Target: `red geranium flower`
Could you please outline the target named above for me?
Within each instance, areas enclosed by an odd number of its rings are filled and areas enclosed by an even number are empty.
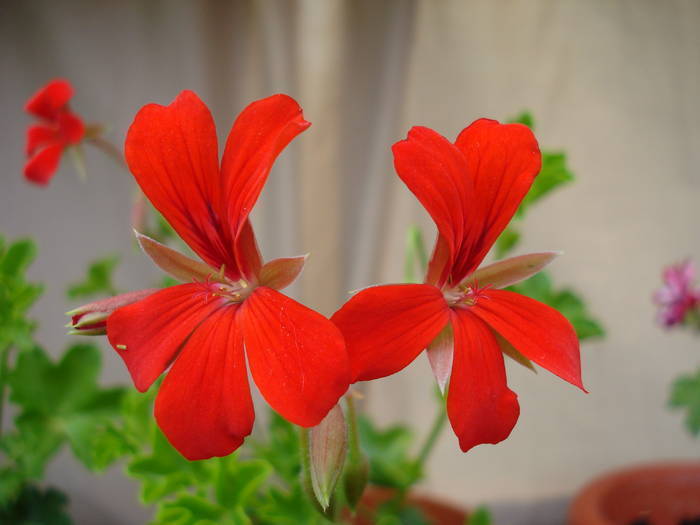
[[[465,129],[454,144],[430,129],[415,126],[393,149],[397,173],[433,217],[439,233],[424,283],[369,287],[352,297],[332,318],[345,337],[350,361],[352,381],[370,380],[390,375],[406,367],[426,348],[441,389],[449,379],[447,414],[464,452],[481,443],[497,443],[508,437],[520,414],[516,394],[507,388],[502,352],[531,367],[531,360],[582,389],[579,350],[576,334],[568,321],[557,311],[528,297],[500,289],[535,274],[556,255],[552,253],[531,254],[504,261],[476,270],[494,242],[508,224],[541,167],[541,157],[536,140],[528,128],[517,124],[504,125],[482,118]]]
[[[147,105],[137,115],[127,134],[125,152],[128,165],[145,195],[205,263],[191,259],[139,234],[140,245],[162,269],[186,283],[167,288],[114,312],[107,320],[108,339],[124,361],[138,390],[144,391],[171,365],[155,401],[155,418],[168,439],[188,460],[227,455],[237,448],[252,429],[254,414],[245,361],[262,395],[273,408],[291,422],[308,427],[318,424],[349,386],[349,368],[342,335],[329,320],[277,291],[291,283],[302,269],[304,257],[278,259],[263,265],[248,216],[262,189],[275,158],[294,137],[308,127],[298,104],[288,96],[277,95],[252,103],[241,113],[230,131],[220,167],[215,126],[209,110],[193,92],[184,91],[169,106]]]
[[[40,119],[41,123],[32,125],[28,128],[27,137],[26,153],[28,158],[24,168],[24,175],[29,181],[41,185],[47,185],[58,167],[60,159],[66,147],[79,143],[84,138],[85,130],[83,122],[80,118],[70,111],[68,103],[73,94],[73,88],[67,80],[57,79],[50,82],[29,99],[25,106],[25,110],[32,115]]]

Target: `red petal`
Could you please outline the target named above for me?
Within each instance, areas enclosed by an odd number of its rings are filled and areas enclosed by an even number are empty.
[[[361,291],[351,298],[331,319],[338,327],[345,338],[350,363],[353,382],[380,378],[396,373],[412,362],[442,330],[449,320],[449,309],[439,289],[433,286],[417,284],[401,284],[371,287]]]
[[[258,287],[244,302],[239,312],[239,320],[243,333],[248,361],[253,378],[261,393],[274,410],[293,423],[307,427],[318,424],[346,391],[349,384],[348,360],[342,337],[336,327],[325,317],[268,287]]]
[[[451,425],[459,440],[461,450],[465,452],[477,445],[487,443],[495,444],[508,438],[519,416],[520,410],[516,394],[507,387],[504,363],[502,354],[494,336],[486,325],[467,310],[455,309],[452,318],[454,333],[454,358],[447,400],[447,410]]]
[[[500,124],[495,120],[479,119],[462,131],[455,144],[463,153],[468,170],[468,175],[474,186],[473,201],[469,203],[477,208],[472,222],[467,225],[474,234],[463,246],[456,258],[453,273],[453,282],[459,282],[476,268],[483,259],[496,239],[507,225],[530,188],[541,167],[541,157],[537,142],[529,128],[520,124]]]
[[[176,356],[185,341],[199,324],[221,306],[222,302],[220,298],[212,297],[206,285],[197,283],[178,285],[164,289],[128,306],[120,308],[107,319],[107,329],[109,342],[123,359],[131,375],[136,388],[140,391],[146,391],[157,377],[163,372]]]
[[[67,103],[73,94],[73,89],[68,81],[61,79],[56,79],[51,81],[32,96],[27,102],[25,106],[26,111],[36,116],[51,120],[57,118],[60,111]]]
[[[579,343],[573,328],[567,319],[556,310],[544,304],[525,296],[505,290],[488,290],[470,310],[487,323],[526,357],[563,379],[582,389]]]
[[[40,185],[46,185],[50,180],[56,171],[58,167],[63,150],[63,144],[52,144],[39,151],[36,155],[29,159],[25,165],[24,170],[24,175],[27,180]]]
[[[202,101],[193,92],[184,91],[168,106],[149,104],[140,110],[130,128],[126,139],[125,154],[129,167],[146,196],[163,215],[188,245],[211,266],[218,269],[223,264],[226,268],[226,275],[235,281],[241,276],[233,251],[232,237],[224,217],[216,205],[221,197],[216,130],[211,114]]]
[[[27,135],[26,152],[27,156],[32,156],[37,149],[50,143],[57,143],[57,133],[55,129],[46,125],[41,124],[39,125],[33,125],[28,128]]]
[[[449,255],[442,275],[436,284],[442,285],[455,255],[459,251],[464,233],[464,224],[470,224],[471,211],[473,204],[472,191],[466,180],[466,166],[464,158],[460,151],[446,139],[434,131],[423,127],[414,127],[409,132],[407,139],[397,142],[393,147],[395,169],[399,176],[420,201],[436,223]]]
[[[254,411],[248,381],[241,333],[236,325],[236,306],[228,306],[213,313],[199,326],[187,341],[161,386],[156,399],[154,413],[160,427],[172,445],[190,461],[228,455],[241,445],[245,437],[250,434],[254,420]]]
[[[79,117],[67,111],[61,113],[58,118],[60,133],[67,144],[74,144],[79,142],[83,139],[85,132],[85,127],[83,121]]]
[[[241,230],[238,235],[235,242],[236,247],[235,251],[235,255],[238,266],[242,276],[254,282],[259,275],[262,265],[262,259],[250,220],[246,219]]]
[[[221,166],[222,178],[221,210],[226,209],[229,223],[235,237],[239,234],[263,187],[275,159],[293,138],[311,125],[304,120],[300,106],[289,96],[278,94],[253,102],[244,109],[233,124],[227,140]]]

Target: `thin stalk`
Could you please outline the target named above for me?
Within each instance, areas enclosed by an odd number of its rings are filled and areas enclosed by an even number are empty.
[[[0,437],[2,434],[3,420],[5,403],[7,378],[9,370],[9,365],[11,346],[7,346],[0,351]]]
[[[420,471],[427,460],[433,449],[441,432],[444,427],[447,420],[447,413],[444,404],[440,402],[439,411],[434,421],[423,445],[420,450],[416,460],[417,468],[418,466]]]
[[[85,140],[99,149],[110,157],[124,169],[128,169],[121,150],[111,143],[100,136],[96,135]]]
[[[347,414],[346,418],[348,427],[348,446],[349,450],[348,455],[348,459],[351,463],[359,460],[361,456],[356,410],[354,396],[351,394],[345,396],[346,400]]]

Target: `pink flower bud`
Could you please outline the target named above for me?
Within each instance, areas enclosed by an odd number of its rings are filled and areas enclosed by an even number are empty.
[[[106,335],[106,322],[109,315],[118,309],[141,300],[159,290],[157,289],[146,289],[119,295],[87,304],[74,309],[65,314],[71,316],[71,321],[65,326],[72,329],[68,332],[71,335]]]

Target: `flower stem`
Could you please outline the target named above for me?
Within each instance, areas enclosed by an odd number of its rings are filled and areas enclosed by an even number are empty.
[[[6,387],[9,365],[11,346],[6,346],[0,350],[0,435],[2,435],[3,419],[4,414],[5,396]]]
[[[86,141],[99,149],[110,157],[123,168],[127,170],[127,166],[121,151],[115,145],[98,135],[87,138]]]
[[[351,462],[355,462],[359,460],[361,456],[361,451],[360,446],[355,402],[353,394],[349,394],[345,396],[347,409],[348,439],[349,450],[348,455],[348,460]]]
[[[421,471],[423,467],[434,447],[441,432],[444,427],[447,420],[447,413],[444,403],[440,403],[437,416],[434,420],[430,430],[423,445],[420,450],[416,460],[417,473]]]

